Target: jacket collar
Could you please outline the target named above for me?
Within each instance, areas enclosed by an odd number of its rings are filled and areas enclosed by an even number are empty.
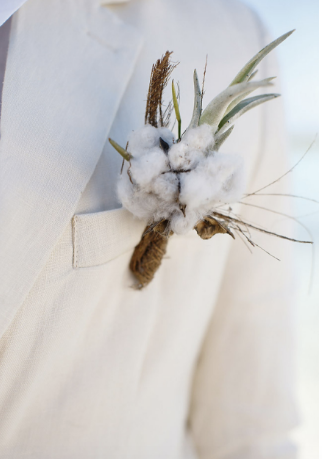
[[[1,126],[0,183],[0,251],[1,255],[0,276],[0,314],[3,319],[1,328],[5,328],[24,299],[47,260],[51,250],[71,218],[77,203],[93,171],[101,153],[118,106],[131,75],[141,46],[141,38],[136,30],[122,22],[107,9],[89,0],[33,0],[24,5],[13,19],[4,86]]]

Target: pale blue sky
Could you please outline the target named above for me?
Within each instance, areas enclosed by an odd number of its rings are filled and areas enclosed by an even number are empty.
[[[318,130],[318,38],[319,29],[318,16],[319,5],[318,0],[242,0],[257,11],[269,30],[274,39],[286,32],[295,28],[296,32],[283,44],[277,49],[281,70],[280,78],[282,85],[282,94],[285,105],[288,128],[291,134],[295,133],[313,137]]]

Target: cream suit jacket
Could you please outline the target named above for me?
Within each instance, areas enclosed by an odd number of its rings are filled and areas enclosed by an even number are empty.
[[[142,0],[102,6],[98,0],[29,0],[13,17],[3,94],[0,166],[0,251],[1,255],[0,316],[0,459],[258,459],[293,458],[295,453],[287,434],[297,421],[293,398],[292,371],[292,315],[290,243],[254,233],[254,240],[283,260],[279,262],[258,249],[251,255],[241,242],[222,234],[203,242],[194,232],[170,239],[167,255],[151,284],[140,292],[132,288],[133,282],[128,266],[132,251],[139,240],[145,223],[134,219],[116,200],[115,187],[121,161],[106,142],[108,134],[124,145],[129,132],[143,124],[146,95],[152,63],[168,49],[174,51],[174,60],[182,61],[173,77],[180,81],[182,119],[188,124],[193,104],[192,72],[195,67],[202,76],[206,53],[208,57],[205,103],[227,86],[241,67],[270,39],[255,14],[236,0]],[[251,112],[241,119],[223,150],[237,152],[245,158],[250,191],[271,182],[287,169],[281,101],[276,100]],[[271,230],[287,231],[277,216],[241,205],[233,210]],[[259,78],[275,75],[278,70],[272,55],[260,67]],[[264,197],[252,203],[283,210],[282,201]]]

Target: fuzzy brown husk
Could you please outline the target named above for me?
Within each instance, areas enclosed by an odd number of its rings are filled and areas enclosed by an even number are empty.
[[[155,127],[162,126],[168,123],[168,119],[169,111],[171,112],[171,107],[168,106],[165,113],[163,113],[162,108],[163,103],[162,100],[163,91],[167,84],[172,71],[179,64],[172,64],[170,61],[171,52],[167,51],[164,56],[157,60],[152,68],[146,106],[145,121],[146,125],[148,123]],[[166,119],[166,123],[164,123],[164,116]]]
[[[170,222],[166,221],[161,222],[152,229],[151,226],[147,226],[139,243],[135,248],[130,263],[130,269],[138,281],[137,288],[142,288],[151,282],[155,273],[160,266],[164,255],[165,255],[169,237],[172,233],[166,232]]]
[[[233,234],[228,227],[224,222],[221,222],[213,218],[205,217],[204,219],[199,222],[198,223],[195,227],[197,233],[201,238],[206,240],[211,238],[216,234],[228,234],[234,238]]]

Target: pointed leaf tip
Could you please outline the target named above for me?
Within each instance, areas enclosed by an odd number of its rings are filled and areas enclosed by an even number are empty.
[[[271,94],[265,94],[246,99],[245,99],[239,103],[228,113],[224,117],[220,122],[218,128],[219,126],[219,134],[221,131],[221,129],[225,129],[230,123],[234,122],[242,115],[251,109],[263,103],[276,98],[280,96],[280,94],[275,93]]]
[[[230,85],[234,85],[242,82],[248,79],[256,67],[266,55],[267,55],[293,33],[296,30],[294,29],[279,37],[272,42],[266,46],[261,50],[249,61],[247,63],[236,76]]]
[[[109,138],[108,139],[110,143],[114,148],[126,161],[130,161],[130,160],[132,157],[132,155],[128,152],[116,142],[113,139]]]
[[[200,116],[201,118],[202,106],[202,96],[199,84],[198,76],[195,68],[193,75],[194,89],[194,105],[192,117],[191,121],[188,127],[188,129],[196,128],[199,124]]]

